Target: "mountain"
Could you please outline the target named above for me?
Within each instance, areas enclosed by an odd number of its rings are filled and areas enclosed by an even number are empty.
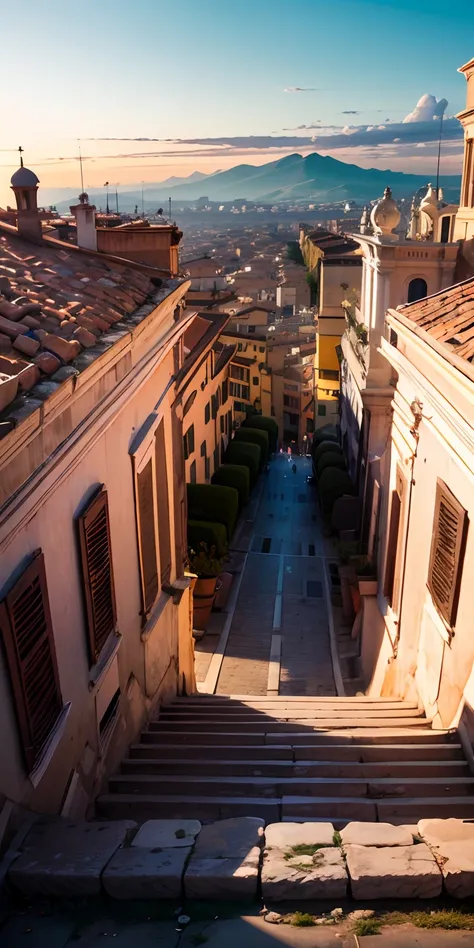
[[[276,204],[284,202],[309,201],[320,204],[353,200],[363,202],[379,198],[386,186],[391,186],[395,199],[410,196],[430,180],[430,175],[416,175],[388,170],[366,169],[315,152],[305,157],[295,154],[258,166],[242,164],[227,170],[205,175],[197,171],[185,179],[171,178],[164,182],[148,185],[144,192],[146,210],[153,209],[160,204],[164,207],[169,196],[175,201],[192,203],[203,195],[212,201],[226,202],[238,199]],[[446,200],[458,202],[461,176],[441,176],[440,181]],[[135,205],[141,206],[141,189],[120,193],[120,208],[130,210]],[[91,192],[91,198],[97,205],[106,203],[104,192]],[[67,211],[69,202],[60,200],[57,204],[58,210]]]

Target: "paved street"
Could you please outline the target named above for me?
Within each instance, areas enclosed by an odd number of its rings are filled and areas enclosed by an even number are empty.
[[[267,695],[270,656],[276,647],[281,649],[279,693],[283,695],[336,695],[331,659],[324,571],[322,532],[314,485],[306,483],[312,467],[309,459],[297,457],[289,461],[285,455],[278,455],[264,478],[263,490],[255,519],[251,517],[242,523],[233,542],[238,550],[246,553],[238,596],[216,688],[216,694]],[[204,680],[209,664],[213,638],[212,633],[198,648],[198,679]],[[297,464],[297,473],[292,473],[292,462]],[[217,625],[222,628],[222,618],[217,618]]]

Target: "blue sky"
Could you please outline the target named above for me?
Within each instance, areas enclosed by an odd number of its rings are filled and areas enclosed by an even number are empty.
[[[261,163],[292,151],[320,150],[360,164],[407,170],[431,171],[435,153],[421,127],[419,148],[385,134],[363,137],[367,127],[401,122],[425,92],[448,101],[446,116],[451,116],[465,107],[465,80],[456,69],[474,56],[474,2],[448,3],[437,0],[240,0],[237,4],[226,0],[137,0],[119,3],[115,0],[25,0],[20,4],[0,0],[2,31],[2,72],[4,81],[1,98],[0,204],[8,199],[8,179],[17,161],[13,150],[21,143],[25,149],[25,163],[35,168],[45,187],[77,187],[77,139],[81,137],[88,186],[102,186],[104,176],[121,184],[158,180],[197,169],[207,172],[244,161]],[[446,147],[445,173],[458,171],[461,141]],[[351,124],[362,132],[351,142]],[[348,147],[337,136],[344,131]],[[284,92],[296,88],[312,91]],[[139,138],[156,141],[136,143]]]

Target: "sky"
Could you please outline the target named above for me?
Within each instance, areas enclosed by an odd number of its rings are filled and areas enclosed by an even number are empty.
[[[18,163],[18,145],[23,146],[25,165],[34,169],[41,181],[40,198],[46,203],[65,189],[80,190],[79,139],[81,143],[85,189],[102,187],[106,179],[120,190],[197,171],[208,173],[242,163],[260,164],[297,151],[303,155],[315,150],[359,165],[428,174],[436,169],[438,113],[444,111],[443,174],[461,172],[462,130],[453,116],[465,107],[465,80],[457,68],[474,57],[474,3],[421,0],[231,0],[66,0],[0,0],[2,31],[2,83],[0,89],[0,207],[12,202],[9,180]],[[421,113],[412,114],[421,96],[431,96]]]

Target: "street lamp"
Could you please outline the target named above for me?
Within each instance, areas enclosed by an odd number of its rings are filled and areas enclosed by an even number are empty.
[[[106,210],[107,216],[109,213],[109,181],[105,182],[104,187],[106,187]]]
[[[142,181],[141,184],[142,185],[141,189],[142,209],[142,215],[143,219],[145,218],[144,201],[144,181]]]

